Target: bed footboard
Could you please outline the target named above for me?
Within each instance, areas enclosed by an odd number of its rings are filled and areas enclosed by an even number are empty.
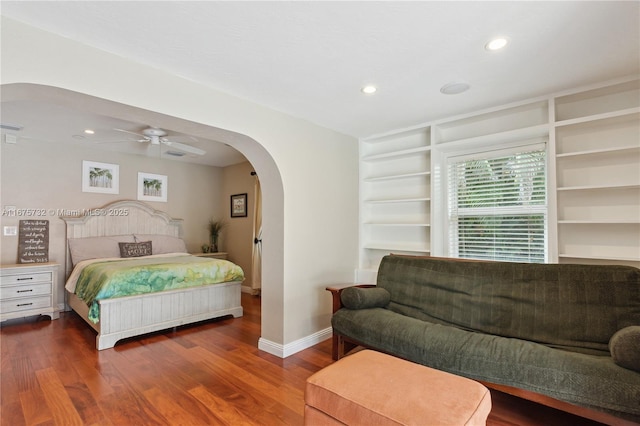
[[[74,295],[70,295],[69,301],[72,308],[90,325],[98,332],[96,339],[96,346],[98,350],[112,348],[119,340],[186,324],[229,315],[240,318],[243,314],[243,309],[241,305],[241,282],[229,282],[169,291],[110,299],[100,300],[100,320],[97,325],[88,320],[88,309],[84,303]]]

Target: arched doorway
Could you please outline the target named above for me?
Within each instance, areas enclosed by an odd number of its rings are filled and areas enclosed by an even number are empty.
[[[261,337],[269,342],[283,343],[283,329],[284,237],[284,194],[282,181],[278,167],[269,152],[257,141],[246,135],[216,127],[211,124],[197,123],[189,120],[131,106],[85,94],[55,87],[24,83],[2,85],[2,102],[46,102],[118,119],[144,123],[205,139],[217,141],[228,145],[240,152],[251,164],[260,177],[263,198],[262,209],[263,214],[262,279],[262,314]],[[265,305],[270,308],[264,310]]]

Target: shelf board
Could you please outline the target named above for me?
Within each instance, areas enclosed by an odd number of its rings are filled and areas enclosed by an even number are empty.
[[[640,262],[640,257],[636,258],[626,257],[600,256],[594,255],[586,255],[576,254],[574,255],[566,253],[558,254],[558,257],[563,258],[587,259],[604,260],[612,260],[627,261]]]
[[[371,162],[389,160],[394,159],[426,153],[431,150],[431,146],[424,146],[422,147],[414,148],[391,152],[378,154],[367,155],[362,157],[362,161],[367,162]]]
[[[558,224],[601,224],[606,225],[627,224],[631,224],[640,225],[640,220],[558,220]]]
[[[438,142],[437,145],[442,149],[450,148],[452,149],[461,146],[466,146],[487,143],[494,144],[500,142],[507,142],[538,137],[544,137],[548,136],[550,128],[548,124],[543,124],[512,130],[456,140]]]
[[[568,126],[576,124],[580,124],[594,121],[626,116],[627,115],[640,114],[640,107],[635,107],[611,112],[603,113],[571,119],[564,120],[555,122],[555,126],[558,127]]]
[[[424,171],[420,172],[410,173],[405,174],[391,175],[386,176],[372,177],[364,178],[364,182],[376,182],[393,180],[409,178],[427,176],[431,175],[430,171]]]
[[[418,198],[393,199],[380,199],[364,200],[364,203],[371,204],[377,204],[398,203],[406,203],[425,202],[429,202],[431,199],[427,197],[420,197]]]
[[[631,184],[609,185],[592,185],[582,186],[562,187],[558,187],[556,191],[575,191],[590,190],[613,189],[627,189],[640,188],[640,183],[635,184]]]
[[[566,153],[557,154],[556,157],[559,158],[563,158],[580,156],[595,155],[606,153],[610,153],[621,152],[627,151],[640,150],[640,145],[636,146],[624,147],[618,147],[601,149],[581,151]]]
[[[425,246],[409,245],[405,245],[401,243],[370,243],[363,246],[364,249],[375,250],[380,250],[394,252],[403,252],[426,253],[431,253],[430,248]]]
[[[421,124],[415,126],[409,127],[402,130],[396,130],[369,136],[361,140],[367,144],[376,144],[395,141],[401,139],[409,138],[415,136],[424,136],[429,137],[431,130],[431,125]]]
[[[404,227],[431,227],[430,223],[402,223],[396,222],[392,223],[388,222],[365,222],[364,225],[379,226]]]

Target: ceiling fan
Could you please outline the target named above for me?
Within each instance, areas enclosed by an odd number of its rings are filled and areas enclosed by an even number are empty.
[[[198,155],[204,155],[206,151],[189,145],[171,140],[165,137],[169,134],[164,130],[154,127],[150,127],[142,130],[141,133],[132,132],[127,130],[119,129],[114,129],[114,130],[134,135],[143,138],[136,141],[142,143],[148,142],[152,145],[158,145],[163,144],[173,149],[187,153]]]

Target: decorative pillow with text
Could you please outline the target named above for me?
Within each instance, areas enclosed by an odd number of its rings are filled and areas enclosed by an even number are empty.
[[[125,258],[134,257],[147,256],[152,254],[152,241],[147,241],[143,242],[137,242],[133,243],[125,242],[119,242],[120,253],[120,257]]]

